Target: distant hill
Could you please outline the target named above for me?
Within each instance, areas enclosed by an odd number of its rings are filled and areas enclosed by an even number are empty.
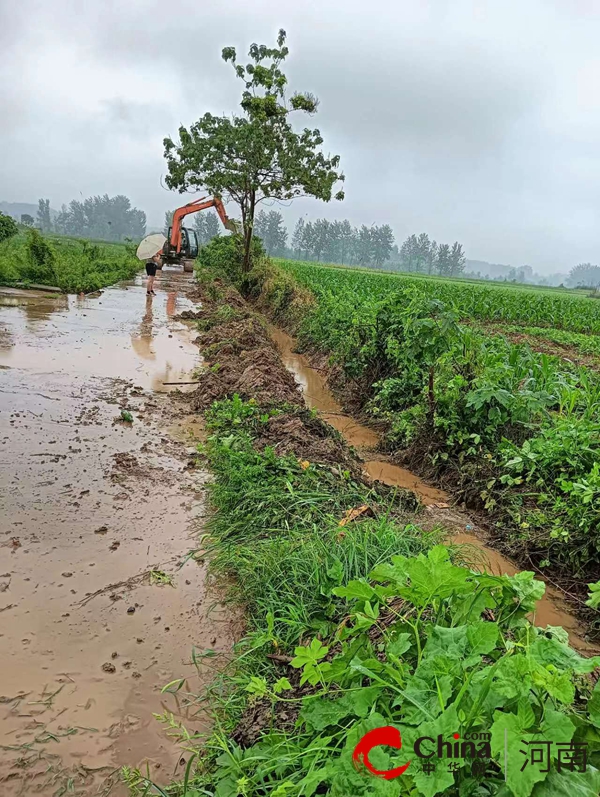
[[[6,215],[12,216],[15,220],[20,222],[20,218],[22,214],[28,214],[35,219],[37,218],[38,205],[29,203],[13,203],[0,201],[0,211]],[[51,208],[50,209],[50,216],[53,221],[59,213]]]

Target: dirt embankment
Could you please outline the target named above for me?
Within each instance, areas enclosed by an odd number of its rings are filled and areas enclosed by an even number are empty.
[[[292,454],[304,460],[344,466],[358,476],[361,470],[358,458],[352,454],[341,435],[336,434],[325,422],[306,409],[303,395],[292,373],[285,367],[263,319],[253,311],[235,290],[216,279],[210,289],[199,287],[197,298],[203,306],[194,313],[187,312],[185,318],[197,320],[202,330],[196,340],[204,358],[205,368],[198,378],[198,389],[183,396],[194,412],[204,412],[214,401],[238,394],[243,400],[254,400],[262,407],[285,406],[288,412],[272,417],[263,426],[255,447],[261,450],[270,445],[278,455]],[[228,320],[222,321],[224,307],[230,307]],[[219,295],[215,298],[215,287]]]

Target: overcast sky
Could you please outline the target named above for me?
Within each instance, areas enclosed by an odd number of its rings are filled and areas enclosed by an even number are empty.
[[[320,98],[319,115],[308,121],[321,129],[328,152],[340,154],[346,181],[344,203],[300,200],[283,210],[291,226],[300,214],[350,219],[354,224],[390,223],[399,242],[411,233],[425,231],[440,242],[462,241],[469,258],[519,265],[527,262],[540,271],[564,270],[581,261],[600,262],[600,48],[600,4],[591,0],[386,0],[370,4],[360,0],[254,0],[250,3],[239,0],[95,0],[0,1],[0,200],[30,203],[47,196],[54,208],[81,196],[123,193],[148,214],[149,226],[161,225],[164,211],[181,204],[181,196],[160,186],[165,172],[162,139],[207,111],[229,114],[237,109],[241,84],[220,57],[222,46],[233,45],[244,55],[251,42],[273,44],[279,26],[287,29],[290,51],[287,69],[291,90],[312,91]]]

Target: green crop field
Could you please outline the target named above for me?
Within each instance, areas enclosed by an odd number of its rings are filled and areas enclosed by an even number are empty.
[[[515,344],[497,329],[543,337],[593,355],[600,353],[600,302],[575,294],[492,285],[486,286],[448,280],[340,269],[293,261],[278,261],[281,266],[317,298],[313,309],[304,317],[299,330],[300,342],[307,348],[330,354],[341,366],[347,382],[359,396],[365,412],[386,424],[389,450],[492,516],[496,533],[515,555],[531,559],[539,565],[588,575],[600,571],[600,374],[568,360],[532,350],[526,343]],[[484,328],[493,321],[494,331]]]
[[[0,243],[0,285],[39,284],[56,286],[69,293],[90,292],[122,280],[133,277],[141,267],[140,261],[136,258],[132,246],[120,243],[98,242],[79,239],[58,235],[41,235],[35,230],[20,233]]]
[[[393,294],[402,288],[413,287],[421,293],[453,305],[461,317],[476,320],[522,323],[532,326],[548,326],[573,332],[600,334],[600,301],[588,298],[580,292],[548,288],[532,288],[528,286],[499,284],[414,275],[398,274],[328,266],[298,261],[277,260],[278,264],[290,272],[302,283],[318,294],[324,294],[334,286],[336,290],[350,288],[358,305],[366,299],[381,299]]]

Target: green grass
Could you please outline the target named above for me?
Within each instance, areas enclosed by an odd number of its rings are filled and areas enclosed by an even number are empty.
[[[30,283],[56,286],[69,293],[90,292],[124,279],[132,278],[142,267],[131,245],[103,242],[94,242],[56,235],[41,235],[35,231],[22,232],[0,244],[0,284],[11,285],[18,283]]]

